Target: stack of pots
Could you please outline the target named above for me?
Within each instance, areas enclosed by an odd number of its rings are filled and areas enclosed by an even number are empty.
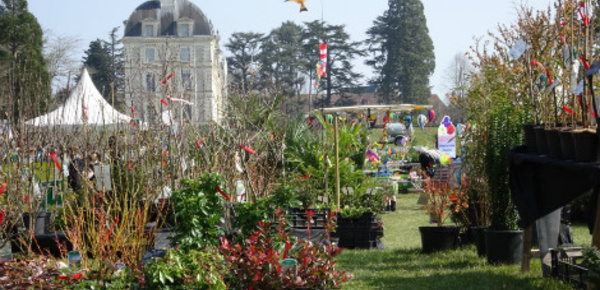
[[[576,162],[598,162],[597,152],[598,142],[597,128],[579,128],[567,126],[566,127],[552,126],[543,126],[523,125],[524,135],[524,141],[528,152],[553,158],[565,160],[572,160]]]

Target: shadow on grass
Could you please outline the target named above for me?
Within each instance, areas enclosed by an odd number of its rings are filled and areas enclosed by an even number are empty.
[[[484,258],[479,258],[471,248],[467,249],[429,254],[422,254],[419,249],[407,249],[372,251],[345,251],[338,258],[340,268],[355,275],[355,279],[348,284],[344,289],[572,289],[571,287],[553,279],[546,279],[541,277],[520,274],[520,265],[488,266]]]

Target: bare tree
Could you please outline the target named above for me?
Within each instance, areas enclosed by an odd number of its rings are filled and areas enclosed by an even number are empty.
[[[454,57],[449,65],[445,71],[445,77],[444,77],[446,89],[451,92],[451,96],[460,98],[465,96],[467,91],[468,80],[470,75],[474,70],[467,57],[465,53],[456,53]]]
[[[46,30],[44,33],[44,53],[52,86],[53,93],[58,92],[68,87],[69,81],[78,73],[81,62],[77,57],[77,51],[80,47],[81,39],[75,36],[63,36],[54,34],[51,30]]]

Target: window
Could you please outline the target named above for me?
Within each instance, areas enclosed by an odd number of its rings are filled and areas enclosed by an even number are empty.
[[[180,60],[183,62],[189,62],[190,60],[190,49],[189,47],[185,47],[180,49]]]
[[[156,88],[155,75],[151,73],[147,73],[146,76],[146,87],[147,91],[154,92],[156,91]]]
[[[188,70],[182,70],[181,78],[182,82],[182,86],[184,90],[191,90],[192,86],[191,79],[191,72]]]
[[[155,49],[153,48],[146,48],[145,54],[145,58],[146,62],[154,62],[155,60]]]
[[[155,37],[154,29],[154,25],[152,24],[145,24],[144,27],[144,36],[147,37]]]
[[[189,24],[180,24],[179,27],[179,36],[182,37],[189,37],[190,35]]]

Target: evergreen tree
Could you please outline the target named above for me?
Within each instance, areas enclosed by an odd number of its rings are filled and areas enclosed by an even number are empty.
[[[327,43],[329,55],[329,70],[327,74],[331,79],[332,93],[341,93],[342,89],[348,89],[357,87],[362,75],[353,71],[352,60],[357,57],[366,55],[364,49],[360,49],[360,42],[351,42],[349,34],[345,32],[345,27],[342,25],[329,25],[322,21],[305,22],[306,27],[303,32],[304,54],[303,60],[305,61],[304,65],[306,70],[314,72],[316,65],[320,58],[319,47],[319,43]],[[326,79],[322,77],[319,87],[320,90],[327,90]],[[325,98],[319,105],[331,106],[331,100]],[[317,73],[313,73],[309,76],[315,76]],[[348,104],[348,101],[343,102]]]
[[[288,97],[298,94],[305,80],[301,77],[302,63],[301,57],[302,47],[302,27],[292,22],[288,21],[283,23],[280,27],[273,30],[262,41],[262,50],[258,57],[261,64],[260,77],[260,88],[270,93],[282,94]]]
[[[87,67],[93,82],[97,88],[106,100],[113,105],[119,105],[123,91],[123,80],[124,78],[122,48],[120,46],[121,42],[116,37],[116,32],[118,28],[114,28],[111,32],[109,41],[98,39],[90,43],[88,50],[85,51],[84,64]]]
[[[0,7],[0,52],[0,67],[2,71],[0,79],[0,92],[3,96],[2,110],[10,114],[15,122],[37,116],[45,111],[45,107],[50,96],[50,85],[49,76],[43,54],[43,32],[35,16],[28,11],[28,3],[24,0],[2,0]]]
[[[231,57],[227,57],[228,71],[232,79],[232,89],[241,93],[242,94],[246,94],[252,88],[253,74],[257,72],[258,68],[257,66],[258,56],[260,49],[261,42],[264,36],[263,34],[250,32],[246,33],[239,32],[233,33],[229,40],[229,43],[225,45],[232,55]]]
[[[379,16],[374,22],[372,27],[367,32],[370,38],[366,41],[374,55],[372,59],[368,60],[367,64],[373,67],[378,75],[373,81],[378,85],[378,94],[382,102],[391,103],[426,103],[431,93],[429,83],[429,79],[435,68],[435,58],[433,50],[433,44],[428,32],[423,4],[420,0],[388,0],[389,7],[383,16]]]

